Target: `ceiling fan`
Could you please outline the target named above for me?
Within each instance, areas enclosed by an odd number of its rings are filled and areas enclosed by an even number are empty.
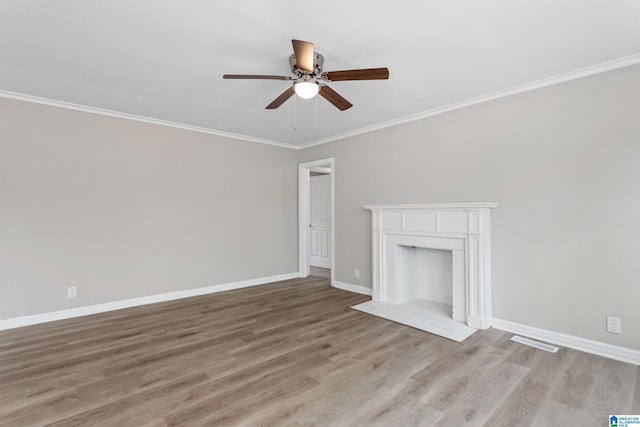
[[[291,70],[295,77],[287,76],[259,75],[227,74],[223,75],[223,79],[257,79],[293,81],[292,85],[265,108],[268,109],[276,109],[295,94],[305,99],[310,99],[319,94],[341,111],[352,107],[351,103],[328,86],[326,82],[357,80],[380,80],[389,78],[389,72],[387,68],[378,68],[347,70],[323,72],[324,56],[314,51],[314,45],[309,42],[298,40],[292,40],[294,54],[290,56],[289,61]]]

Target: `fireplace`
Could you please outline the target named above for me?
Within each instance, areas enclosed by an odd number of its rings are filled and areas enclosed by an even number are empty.
[[[491,268],[490,211],[498,205],[494,203],[448,203],[443,204],[387,205],[369,205],[364,207],[372,211],[373,282],[372,287],[373,302],[390,305],[389,310],[396,310],[405,304],[421,306],[424,300],[446,307],[452,320],[476,329],[485,329],[491,326]]]
[[[404,302],[415,299],[428,300],[453,307],[453,289],[457,285],[453,283],[454,269],[460,267],[459,263],[453,264],[453,251],[412,246],[396,245],[396,252],[397,262],[396,283],[394,295],[388,295],[397,301]],[[457,318],[452,312],[452,318]],[[461,256],[456,253],[456,257]],[[460,276],[459,272],[455,275]]]

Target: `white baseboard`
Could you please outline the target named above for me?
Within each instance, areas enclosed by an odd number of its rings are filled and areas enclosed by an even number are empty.
[[[636,365],[640,365],[640,351],[618,346],[608,344],[547,330],[494,318],[491,323],[494,328],[562,346],[593,354]]]
[[[190,297],[236,289],[292,279],[299,277],[299,272],[291,273],[259,278],[242,281],[216,285],[200,288],[186,290],[154,295],[107,303],[74,308],[41,314],[25,316],[4,320],[0,320],[0,330],[4,330],[59,320],[100,313],[121,309]]]
[[[343,290],[371,296],[372,294],[372,289],[364,286],[351,284],[334,280],[332,286]]]

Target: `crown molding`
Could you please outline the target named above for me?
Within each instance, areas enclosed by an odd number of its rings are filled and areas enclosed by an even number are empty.
[[[505,97],[539,89],[550,86],[630,66],[640,64],[640,54],[632,55],[546,78],[534,81],[521,85],[480,96],[464,100],[422,112],[347,132],[330,137],[313,141],[297,146],[297,149],[303,149],[387,128],[419,120],[482,103]]]
[[[252,142],[259,143],[292,149],[300,149],[296,145],[255,137],[227,132],[175,122],[158,119],[121,112],[93,107],[62,101],[25,94],[0,90],[0,98],[4,98],[33,103],[66,109],[105,116],[157,125],[201,133]]]
[[[530,91],[634,65],[640,64],[640,53],[561,74],[527,83],[522,85],[480,96],[464,100],[411,115],[402,117],[346,132],[329,137],[312,141],[298,145],[207,128],[131,114],[77,104],[8,91],[0,90],[0,97],[89,113],[153,124],[228,138],[276,146],[289,149],[300,150],[383,129],[419,120],[463,108],[505,97]]]

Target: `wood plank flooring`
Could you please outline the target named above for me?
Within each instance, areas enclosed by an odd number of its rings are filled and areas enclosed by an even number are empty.
[[[369,298],[333,288],[323,271],[315,271],[318,275],[282,282],[0,332],[0,426],[118,426],[153,427],[205,425],[228,426],[452,426],[552,426],[556,425],[605,426],[609,414],[640,414],[640,380],[639,367],[563,348],[556,355],[509,341],[512,335],[495,330],[479,331],[461,344],[348,308]]]

